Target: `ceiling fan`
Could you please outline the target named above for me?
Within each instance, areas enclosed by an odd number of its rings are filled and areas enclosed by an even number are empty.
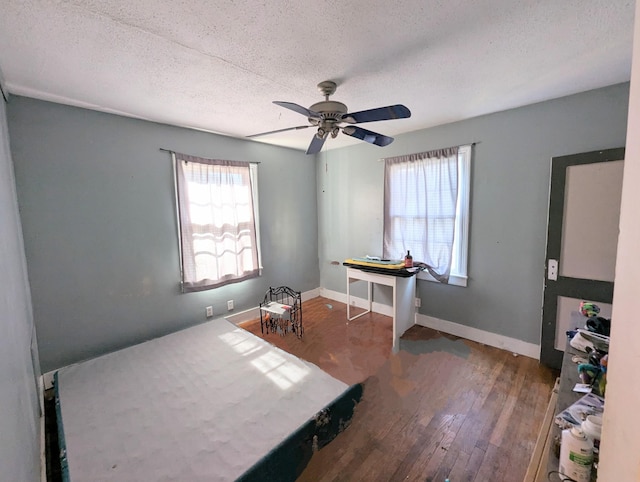
[[[349,113],[346,105],[340,102],[328,100],[336,92],[337,84],[332,81],[324,81],[319,83],[317,87],[325,97],[324,101],[313,104],[308,109],[297,104],[289,102],[274,101],[275,104],[306,116],[310,124],[271,131],[247,136],[255,137],[293,130],[298,130],[317,126],[317,130],[305,154],[315,154],[321,150],[328,136],[336,138],[341,129],[344,134],[381,147],[390,144],[394,139],[390,137],[355,126],[355,124],[385,120],[408,118],[412,115],[410,111],[406,106],[400,104],[357,112]],[[343,122],[349,125],[342,126]]]

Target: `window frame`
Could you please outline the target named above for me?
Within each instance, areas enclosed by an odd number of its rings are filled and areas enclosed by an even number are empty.
[[[174,192],[176,222],[178,243],[179,267],[179,281],[181,292],[186,293],[211,290],[235,283],[261,276],[263,268],[262,263],[261,248],[258,183],[258,162],[249,162],[249,170],[250,186],[252,194],[253,213],[257,256],[257,274],[249,277],[242,277],[230,279],[212,284],[196,287],[185,287],[184,268],[184,249],[182,237],[183,226],[180,214],[180,200],[178,176],[178,163],[181,160],[176,156],[184,156],[175,152],[171,152],[173,168]],[[195,156],[185,156],[192,158]]]

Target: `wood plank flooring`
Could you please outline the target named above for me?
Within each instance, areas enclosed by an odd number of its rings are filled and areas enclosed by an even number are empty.
[[[346,305],[320,297],[303,303],[304,338],[300,340],[291,334],[282,337],[273,333],[263,336],[273,344],[317,365],[335,377],[349,384],[365,381],[365,392],[350,426],[332,442],[314,455],[299,481],[411,481],[444,482],[447,477],[452,482],[518,482],[523,479],[544,414],[556,374],[532,359],[439,333],[431,329],[414,326],[403,337],[399,354],[391,355],[391,318],[377,314],[369,314],[346,324]],[[259,321],[244,323],[243,328],[261,336]]]

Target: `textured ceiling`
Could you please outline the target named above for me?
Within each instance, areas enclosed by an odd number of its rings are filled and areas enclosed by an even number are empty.
[[[273,100],[294,102],[307,107],[323,98],[315,87],[322,80],[335,80],[339,87],[332,99],[345,103],[353,112],[402,102],[412,110],[412,118],[366,124],[367,128],[390,136],[626,81],[630,78],[634,1],[625,0],[487,0],[480,2],[453,0],[248,1],[148,0],[3,0],[0,4],[0,65],[11,93],[240,137],[305,124],[305,117],[272,104]],[[311,129],[264,136],[258,140],[305,150],[313,134]],[[342,135],[326,142],[325,149],[360,142]]]

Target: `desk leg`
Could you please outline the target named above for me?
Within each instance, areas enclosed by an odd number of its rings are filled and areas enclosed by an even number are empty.
[[[372,311],[372,283],[367,280],[368,288],[367,286],[368,300],[368,309],[361,313],[352,317],[351,318],[350,311],[351,302],[350,295],[350,288],[351,280],[347,273],[347,323],[356,319]]]
[[[415,324],[415,306],[414,302],[416,289],[416,276],[405,278],[397,277],[395,285],[393,289],[393,343],[392,350],[395,354],[399,350],[400,338],[409,328]]]
[[[347,272],[347,302],[347,324],[350,319],[350,287],[351,281]]]

